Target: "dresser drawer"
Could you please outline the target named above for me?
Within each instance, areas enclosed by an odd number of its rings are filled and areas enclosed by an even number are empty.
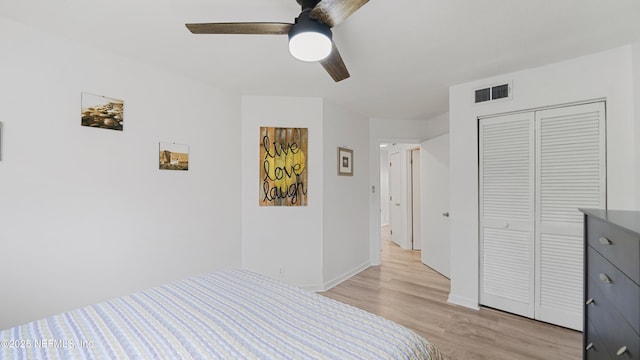
[[[587,328],[585,335],[585,349],[584,353],[587,360],[609,360],[611,359],[608,354],[595,329],[591,321],[588,321]]]
[[[603,345],[609,357],[613,359],[640,359],[640,338],[631,326],[626,318],[618,312],[614,306],[601,291],[601,289],[595,282],[600,280],[588,279],[588,293],[594,300],[591,304],[586,305],[587,319],[590,326],[586,335],[588,339],[592,339],[594,348],[599,342],[601,350]],[[626,348],[625,352],[618,357],[617,353]],[[586,351],[587,356],[589,351]]]
[[[588,247],[588,289],[587,298],[593,298],[598,301],[593,294],[596,286],[611,305],[619,312],[623,313],[637,333],[640,333],[640,287],[632,281],[593,249]]]
[[[587,236],[589,245],[595,249],[623,272],[627,274],[630,278],[638,284],[640,284],[640,235],[625,230],[600,219],[592,217],[587,217]]]

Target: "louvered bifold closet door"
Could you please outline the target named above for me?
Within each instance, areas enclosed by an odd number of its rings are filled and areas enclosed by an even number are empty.
[[[534,123],[533,113],[527,113],[484,119],[479,122],[480,212],[480,300],[481,304],[529,317],[534,316],[534,207]]]
[[[536,112],[536,299],[536,319],[550,322],[582,331],[583,305],[583,216],[577,208],[606,208],[605,125],[605,105],[601,102]]]

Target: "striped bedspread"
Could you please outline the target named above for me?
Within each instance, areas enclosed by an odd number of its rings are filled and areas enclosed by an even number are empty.
[[[359,309],[246,270],[231,269],[207,274],[172,283],[19,326],[0,332],[0,359],[441,359],[437,349],[412,331],[395,323]]]

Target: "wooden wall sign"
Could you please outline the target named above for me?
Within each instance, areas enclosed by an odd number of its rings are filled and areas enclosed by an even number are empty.
[[[259,206],[307,206],[308,176],[307,164],[308,154],[308,128],[292,128],[260,127],[260,172],[259,185],[260,189]]]

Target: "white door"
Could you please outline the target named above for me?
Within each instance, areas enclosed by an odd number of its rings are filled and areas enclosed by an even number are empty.
[[[421,236],[422,250],[421,257],[423,263],[448,278],[450,277],[450,250],[449,227],[449,133],[421,143],[421,189],[422,217]]]
[[[480,182],[481,304],[582,331],[583,303],[583,218],[578,208],[606,208],[605,115],[605,103],[587,104],[498,117],[480,121]]]
[[[422,250],[421,237],[421,210],[422,212],[421,203],[421,163],[420,158],[421,150],[418,148],[410,151],[410,155],[411,187],[411,197],[410,214],[412,231],[411,236],[411,241],[412,249],[417,250]]]
[[[480,303],[485,305],[532,318],[534,317],[534,144],[534,128],[533,113],[523,113],[481,120],[479,124],[479,131],[480,241]]]
[[[577,208],[606,208],[605,125],[605,105],[602,102],[536,112],[536,210],[536,318],[582,331],[583,321],[583,215]]]
[[[402,246],[403,242],[401,203],[402,179],[401,168],[402,170],[401,161],[402,157],[400,152],[397,152],[390,154],[389,175],[389,193],[390,191],[389,208],[390,222],[391,240],[400,246]]]

